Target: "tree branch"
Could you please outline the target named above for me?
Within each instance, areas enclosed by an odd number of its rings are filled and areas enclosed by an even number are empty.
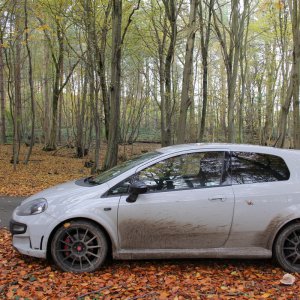
[[[132,22],[132,18],[135,12],[135,11],[139,10],[141,0],[138,0],[138,3],[136,7],[134,8],[133,9],[130,15],[129,16],[128,21],[124,30],[121,40],[121,44],[122,46],[125,38],[125,36],[126,34],[131,22]]]

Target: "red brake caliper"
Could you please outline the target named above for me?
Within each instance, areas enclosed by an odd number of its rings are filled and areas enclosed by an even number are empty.
[[[71,241],[70,237],[66,237],[65,241],[64,239],[65,243],[68,243],[69,244]],[[68,250],[70,247],[69,246],[65,244],[64,245],[64,250]],[[68,256],[72,253],[69,252],[65,252],[65,256]]]

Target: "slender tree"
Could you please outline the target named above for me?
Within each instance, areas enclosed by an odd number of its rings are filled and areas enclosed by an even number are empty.
[[[6,100],[5,91],[4,72],[4,68],[5,68],[3,56],[3,49],[1,45],[0,47],[0,104],[1,102],[0,109],[1,112],[0,117],[0,144],[5,144],[6,142],[6,119],[5,115],[6,109]],[[0,39],[2,46],[3,44],[3,40],[2,29],[0,34],[1,34]]]
[[[239,0],[231,0],[231,11],[229,23],[229,27],[226,27],[223,18],[220,4],[218,0],[216,0],[220,12],[218,15],[215,9],[213,12],[214,20],[214,27],[221,46],[227,75],[227,94],[228,106],[227,110],[228,134],[228,142],[235,142],[235,110],[236,104],[235,95],[237,82],[238,70],[240,51],[247,13],[246,7],[248,6],[248,0],[243,0],[243,9]],[[229,39],[229,45],[227,44]]]
[[[30,90],[31,108],[31,128],[30,143],[28,152],[24,163],[28,164],[33,147],[35,139],[35,102],[34,87],[33,76],[32,57],[31,50],[29,44],[29,35],[28,30],[29,32],[28,23],[28,13],[27,0],[24,0],[24,8],[25,24],[24,28],[25,34],[25,38],[26,48],[28,56],[28,61],[29,69],[28,78]]]
[[[107,169],[117,164],[118,147],[119,139],[119,131],[120,109],[120,88],[121,66],[121,34],[122,12],[122,0],[112,0],[112,48],[111,71],[110,98],[110,115],[109,130],[107,150],[105,159],[104,168]]]
[[[214,5],[214,0],[210,0],[207,6],[207,16],[208,14],[207,21],[204,17],[204,8],[201,0],[199,6],[199,14],[200,36],[201,53],[202,59],[202,109],[200,126],[199,131],[199,141],[203,141],[205,129],[208,97],[208,61],[209,47],[211,31],[211,23],[212,13]]]
[[[300,6],[299,1],[295,0],[289,0],[289,5],[291,17],[292,24],[293,44],[293,76],[292,74],[293,88],[292,94],[293,100],[293,127],[294,149],[300,149],[300,109],[299,105],[300,105],[299,99],[300,69]]]
[[[196,29],[195,25],[196,21],[196,15],[198,4],[198,0],[191,0],[190,7],[190,12],[188,28],[189,31],[186,44],[185,60],[184,64],[183,77],[182,87],[180,108],[180,112],[177,133],[177,143],[182,143],[186,142],[186,127],[187,115],[188,109],[191,104],[190,91],[193,87],[192,85],[191,87],[192,81],[193,55],[195,39]]]
[[[14,0],[14,5],[15,11],[14,18],[14,23],[16,34],[16,46],[15,50],[14,71],[14,111],[13,115],[14,123],[13,146],[13,160],[14,170],[16,170],[16,166],[19,161],[19,156],[21,140],[21,129],[22,115],[21,82],[21,52],[22,36],[21,13],[21,8],[20,3],[16,0]]]
[[[104,165],[104,169],[111,168],[117,164],[118,154],[118,147],[120,136],[120,130],[119,126],[120,118],[120,113],[121,81],[121,49],[128,29],[132,21],[132,17],[135,11],[139,9],[140,4],[140,0],[138,2],[136,8],[135,6],[129,16],[128,21],[124,29],[123,33],[121,32],[122,18],[122,0],[113,0],[112,5],[112,47],[111,70],[110,98],[109,128],[107,148]]]

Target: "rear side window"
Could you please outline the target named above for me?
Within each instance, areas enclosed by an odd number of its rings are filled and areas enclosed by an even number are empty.
[[[288,180],[290,176],[290,173],[286,164],[282,158],[274,155],[258,153],[250,152],[231,152],[231,166],[230,168],[232,180],[232,184],[240,184],[259,183],[266,182],[281,181]]]

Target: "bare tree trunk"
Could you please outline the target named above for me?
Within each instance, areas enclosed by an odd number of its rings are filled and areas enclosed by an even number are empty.
[[[189,124],[190,122],[189,142],[193,143],[197,142],[197,129],[196,122],[195,105],[194,92],[194,88],[192,88],[190,92],[190,100],[191,104],[189,108],[190,115],[190,119]],[[194,85],[194,73],[192,69],[191,82],[191,84]]]
[[[208,97],[208,54],[210,38],[211,26],[211,22],[212,12],[214,4],[214,0],[210,0],[208,7],[208,18],[206,30],[204,29],[204,25],[206,22],[204,18],[202,2],[201,0],[199,4],[200,30],[200,41],[201,45],[202,65],[203,76],[202,79],[202,110],[200,127],[199,134],[199,141],[203,141],[205,128],[206,118],[207,105]]]
[[[6,120],[5,116],[6,104],[5,94],[4,85],[4,67],[3,54],[2,47],[0,47],[0,100],[1,104],[0,107],[1,111],[0,120],[0,144],[5,144],[6,142]],[[1,34],[1,42],[3,45],[2,32]]]
[[[287,93],[285,101],[282,106],[281,109],[279,125],[279,135],[276,142],[275,143],[275,147],[283,148],[284,146],[286,136],[288,115],[290,107],[293,94],[293,77],[291,74],[290,79],[291,77],[290,82]],[[292,75],[294,72],[294,67],[293,65],[291,72]]]
[[[300,80],[299,76],[300,68],[300,5],[298,0],[292,0],[292,7],[290,4],[290,12],[292,21],[293,43],[293,61],[294,73],[292,78],[293,82],[293,129],[294,149],[300,149],[300,113],[299,104],[300,106],[299,97],[299,88]]]
[[[82,158],[86,155],[85,136],[84,132],[85,124],[86,107],[87,95],[87,88],[88,76],[87,74],[88,72],[87,69],[84,75],[82,92],[78,98],[77,104],[76,119],[77,134],[76,135],[76,155],[78,158]]]
[[[100,137],[100,123],[99,108],[99,104],[98,89],[95,83],[96,79],[95,81],[92,64],[88,67],[90,68],[89,73],[89,95],[91,106],[93,110],[93,116],[95,132],[96,139],[95,140],[94,162],[94,165],[90,172],[93,174],[98,173],[100,169],[100,142],[101,144]]]
[[[64,99],[64,97],[63,93],[60,93],[59,97],[59,101],[58,118],[58,143],[61,144],[62,142],[62,111]],[[60,78],[60,86],[62,86],[63,82],[63,66],[62,66]]]
[[[238,0],[231,0],[231,7],[232,11],[230,19],[230,25],[227,29],[222,18],[222,13],[218,17],[214,9],[214,21],[216,33],[222,48],[227,75],[227,89],[228,109],[227,113],[228,131],[228,142],[235,142],[235,98],[236,84],[238,72],[238,67],[240,51],[245,24],[245,19],[248,12],[246,8],[249,4],[249,0],[243,0],[243,8],[242,13],[240,4]],[[229,38],[229,47],[227,44]],[[219,7],[220,10],[220,4]]]
[[[181,99],[180,112],[177,133],[177,142],[178,144],[186,142],[186,127],[187,115],[188,109],[191,104],[190,95],[191,84],[192,83],[191,79],[193,63],[193,56],[195,37],[195,33],[196,27],[195,29],[196,13],[198,4],[198,0],[191,0],[190,9],[189,24],[188,26],[189,32],[186,44],[185,62],[184,64],[183,77]]]
[[[14,101],[14,127],[13,150],[13,160],[14,170],[16,170],[16,166],[19,161],[19,155],[21,139],[21,120],[22,116],[21,107],[21,49],[22,35],[20,19],[20,9],[19,5],[16,0],[15,1],[15,28],[17,36],[16,37],[15,57],[14,68]]]
[[[55,69],[55,74],[53,87],[52,102],[52,114],[51,127],[49,143],[45,145],[44,150],[49,151],[55,150],[57,145],[56,146],[57,136],[58,106],[60,94],[62,91],[60,85],[64,60],[64,36],[58,20],[56,22],[56,35],[58,42],[58,56],[57,60],[53,57]]]
[[[49,61],[49,50],[46,40],[44,43],[44,59],[45,63],[44,68],[43,78],[44,98],[44,117],[43,128],[44,134],[43,132],[44,138],[44,143],[46,146],[49,142],[50,138],[50,131],[51,113],[51,109],[49,95],[49,79],[48,77],[50,64]]]
[[[121,49],[129,26],[132,21],[132,17],[135,11],[139,9],[139,7],[141,0],[138,0],[136,8],[135,6],[129,16],[128,21],[125,27],[122,35],[121,36],[122,14],[122,0],[112,0],[112,44],[111,73],[110,98],[109,128],[107,149],[104,164],[104,169],[109,169],[117,164],[118,156],[118,148],[120,137],[120,109],[121,87],[120,78],[121,80]]]
[[[160,95],[161,105],[160,103],[161,115],[160,123],[161,129],[161,140],[162,146],[166,146],[165,141],[166,123],[166,119],[165,117],[166,113],[165,96],[165,67],[163,53],[163,49],[160,49],[159,52],[159,85]]]
[[[248,18],[247,21],[247,25],[245,31],[245,36],[242,37],[242,41],[240,49],[239,59],[240,65],[240,70],[241,90],[239,107],[238,122],[238,141],[239,143],[243,143],[244,139],[244,129],[243,131],[244,125],[244,111],[245,99],[246,87],[248,72],[247,48],[248,38],[248,34],[249,22],[250,18]],[[247,5],[248,5],[245,9],[249,12],[249,4],[247,1]]]
[[[60,96],[64,88],[68,82],[74,70],[79,63],[80,59],[78,59],[76,63],[73,64],[67,75],[63,79],[63,71],[65,48],[65,33],[64,22],[63,17],[55,17],[56,35],[57,45],[53,45],[52,37],[50,37],[48,30],[44,29],[45,36],[49,44],[49,47],[51,51],[51,55],[54,66],[54,75],[52,95],[52,105],[51,124],[51,128],[49,140],[45,145],[43,149],[46,151],[51,151],[56,149],[58,121],[58,107]],[[46,25],[45,24],[42,19],[37,16],[38,19],[42,26]]]
[[[172,86],[172,82],[171,69],[175,51],[175,46],[177,35],[177,25],[176,23],[177,19],[177,15],[176,0],[163,0],[164,6],[165,6],[166,16],[168,18],[170,25],[170,40],[168,49],[165,61],[165,75],[164,73],[165,81],[165,130],[163,134],[162,146],[167,146],[172,144]]]
[[[226,123],[226,103],[228,100],[226,96],[226,72],[224,67],[222,68],[221,66],[221,98],[220,117],[220,123],[223,133],[222,131],[224,138],[225,136],[227,140],[228,138],[228,131]],[[224,139],[223,141],[225,141]]]
[[[272,121],[273,117],[274,97],[274,85],[275,63],[275,52],[271,51],[270,43],[269,45],[267,42],[265,50],[266,62],[266,72],[267,70],[266,79],[266,102],[265,121],[264,128],[263,128],[261,144],[264,145],[268,145],[270,141],[272,134]]]
[[[282,61],[281,66],[281,71],[282,83],[280,93],[280,97],[281,109],[278,121],[278,136],[276,141],[274,145],[276,147],[284,147],[285,141],[287,134],[287,121],[291,100],[292,95],[291,94],[291,84],[288,79],[290,78],[288,71],[289,67],[288,52],[288,36],[287,31],[288,25],[288,16],[285,12],[288,5],[287,3],[283,2],[284,6],[279,10],[279,33],[280,49],[281,55],[280,60]],[[292,70],[293,73],[293,67]]]
[[[113,0],[112,19],[112,49],[111,72],[110,99],[111,103],[110,110],[110,115],[109,130],[108,143],[104,166],[105,169],[108,169],[112,167],[117,164],[118,153],[119,133],[120,107],[120,88],[121,66],[121,33],[122,11],[122,0]]]
[[[104,113],[105,135],[107,141],[108,139],[109,131],[110,109],[110,97],[107,86],[106,69],[106,52],[107,36],[109,28],[108,21],[112,6],[112,1],[109,1],[105,11],[105,15],[101,29],[101,36],[100,47],[98,47],[97,41],[98,41],[96,28],[93,22],[92,32],[93,38],[93,43],[98,60],[98,66],[97,71],[100,78],[100,86],[101,90],[104,109]]]
[[[27,52],[28,56],[29,72],[29,79],[28,77],[30,90],[31,104],[31,129],[30,144],[28,152],[24,164],[28,164],[35,140],[35,108],[34,87],[33,78],[32,59],[31,50],[29,46],[28,22],[27,1],[27,0],[24,0],[24,4],[25,22],[25,39]]]

